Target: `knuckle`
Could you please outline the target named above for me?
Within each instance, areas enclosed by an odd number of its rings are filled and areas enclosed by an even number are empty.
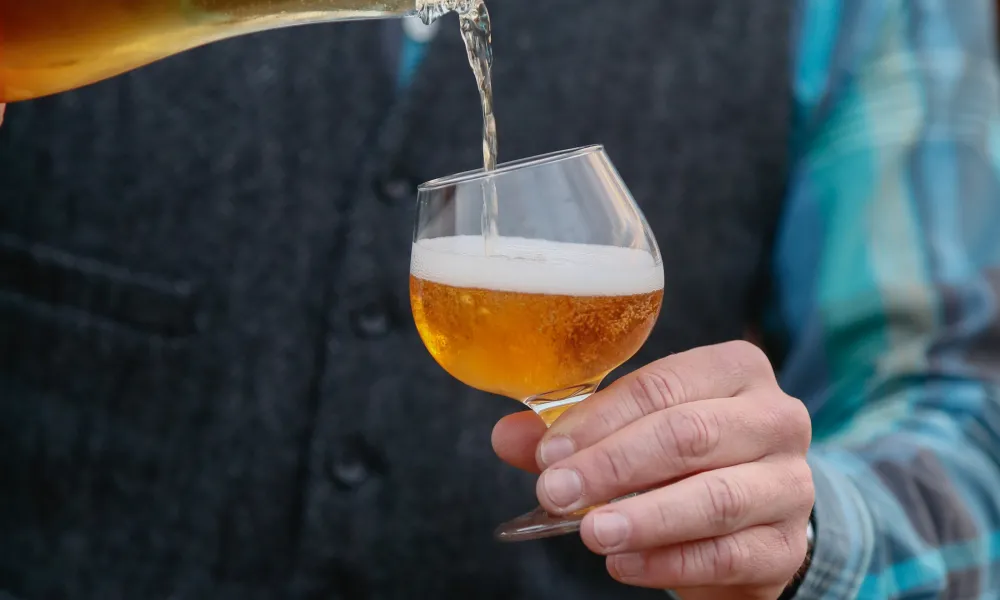
[[[807,508],[811,509],[815,501],[815,491],[811,468],[805,460],[795,462],[789,469],[787,485],[790,490],[800,499],[799,509]]]
[[[671,531],[676,529],[677,518],[675,508],[671,505],[665,502],[656,502],[656,508],[655,525],[652,529],[654,534],[663,535],[668,535]]]
[[[762,533],[757,536],[764,539],[759,540],[764,547],[769,547],[777,554],[781,555],[792,554],[795,542],[790,534],[785,530],[779,527],[771,526],[761,528]]]
[[[710,554],[706,561],[709,566],[709,571],[714,578],[724,580],[730,578],[739,572],[749,560],[749,554],[745,544],[741,543],[739,538],[735,536],[727,536],[713,539],[711,543],[705,546]]]
[[[797,449],[807,450],[811,444],[812,440],[812,422],[810,413],[804,403],[793,397],[787,396],[789,430],[791,431],[791,437]]]
[[[685,464],[702,459],[712,454],[717,448],[720,441],[720,427],[717,415],[710,412],[687,410],[675,414],[665,413],[657,424],[656,435],[660,450],[667,456],[674,457]]]
[[[771,556],[775,557],[773,568],[775,581],[784,581],[794,575],[800,568],[807,552],[807,544],[805,532],[796,529],[794,534],[784,528],[771,527],[766,535],[769,539],[763,541],[766,547],[772,548]]]
[[[667,365],[663,360],[637,372],[630,385],[630,396],[642,414],[651,414],[682,403],[685,397],[683,383],[681,378],[674,369]]]
[[[762,349],[757,345],[745,340],[735,340],[725,344],[725,350],[740,364],[749,369],[771,368],[770,360]]]
[[[708,520],[719,530],[728,532],[735,529],[745,514],[748,504],[745,492],[735,481],[722,477],[709,477],[705,482],[708,501],[707,506],[709,511]]]
[[[678,581],[683,582],[699,579],[703,577],[708,567],[706,560],[707,551],[703,549],[703,544],[694,543],[681,546],[678,553],[676,564],[676,573],[674,578]]]
[[[593,454],[593,468],[590,472],[596,474],[593,483],[603,487],[619,488],[627,484],[634,477],[635,467],[630,458],[630,454],[617,445],[604,443],[594,447]],[[590,470],[584,469],[585,479],[589,479],[586,474]]]
[[[723,583],[730,580],[748,565],[751,557],[746,546],[735,536],[725,536],[679,546],[672,579],[681,582],[703,582],[707,580]]]
[[[600,410],[596,411],[594,417],[597,421],[599,431],[610,433],[619,430],[624,424],[632,422],[635,419],[629,415],[629,411],[624,402],[605,403]]]
[[[754,424],[757,435],[764,436],[770,447],[784,448],[788,443],[789,429],[786,422],[785,410],[781,403],[770,398],[766,398],[757,409]]]
[[[770,360],[762,349],[755,344],[741,340],[724,343],[722,350],[730,362],[735,376],[744,379],[755,379],[764,378],[772,382],[775,378]]]
[[[778,394],[767,398],[762,404],[759,412],[761,421],[760,431],[765,432],[777,447],[803,451],[808,450],[812,440],[812,428],[811,417],[805,405],[797,399],[780,392]]]

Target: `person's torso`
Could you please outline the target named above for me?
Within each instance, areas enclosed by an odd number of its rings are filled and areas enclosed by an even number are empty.
[[[534,506],[533,478],[500,463],[489,446],[492,424],[516,406],[453,382],[429,357],[411,324],[406,287],[416,183],[481,164],[479,102],[453,18],[447,19],[404,96],[385,58],[385,23],[342,24],[269,33],[197,50],[89,89],[11,108],[0,137],[0,589],[21,600],[146,598],[590,598],[659,597],[615,584],[576,539],[501,546],[490,537],[495,524]],[[501,161],[592,143],[603,143],[655,229],[664,257],[667,296],[657,330],[629,368],[683,348],[741,337],[759,285],[784,186],[788,116],[789,7],[782,1],[629,0],[627,7],[613,2],[503,0],[492,7],[496,63],[494,72]]]

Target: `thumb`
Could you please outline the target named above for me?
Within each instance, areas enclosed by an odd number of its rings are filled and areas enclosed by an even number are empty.
[[[536,463],[536,448],[546,431],[546,427],[542,420],[532,411],[523,411],[505,417],[498,422],[493,431],[492,438],[493,447],[498,456],[507,463],[517,468],[533,473],[541,473]]]
[[[0,104],[0,126],[1,124],[2,126],[5,109],[5,104]]]

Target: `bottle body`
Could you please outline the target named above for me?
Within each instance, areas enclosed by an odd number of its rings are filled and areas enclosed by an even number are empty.
[[[417,0],[34,0],[0,0],[0,103],[31,99],[85,86],[201,45],[247,33],[306,23],[400,16],[417,12]]]

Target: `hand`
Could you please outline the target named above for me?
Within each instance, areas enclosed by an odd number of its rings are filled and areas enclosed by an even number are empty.
[[[4,104],[0,104],[0,126],[1,124],[2,126],[5,109],[5,105]]]
[[[656,490],[593,510],[583,521],[580,534],[591,551],[608,556],[607,568],[612,577],[629,585],[675,590],[683,599],[776,600],[803,565],[807,547],[806,530],[814,499],[813,482],[805,457],[811,440],[810,416],[801,402],[781,392],[768,359],[757,347],[741,341],[670,356],[627,376],[564,414],[548,432],[533,413],[520,413],[503,419],[494,430],[494,448],[505,461],[529,471],[544,469],[536,489],[541,506],[553,514],[565,514],[635,492]]]

